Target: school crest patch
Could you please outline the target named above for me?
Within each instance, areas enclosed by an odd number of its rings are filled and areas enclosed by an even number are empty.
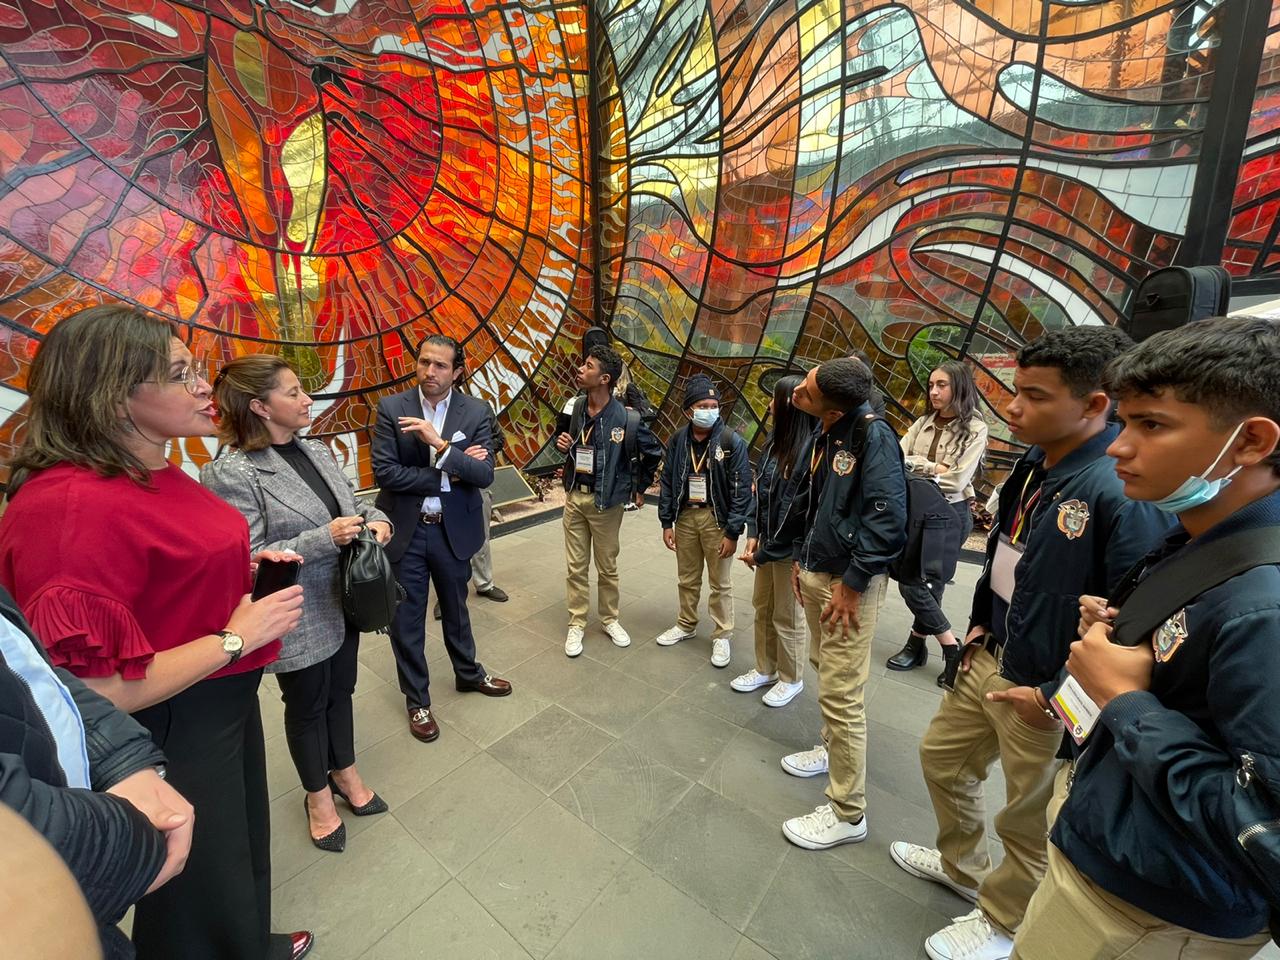
[[[621,443],[623,440],[625,435],[625,431],[623,427],[614,427],[611,431],[610,438],[613,443]]]
[[[725,454],[723,446],[717,446],[714,457],[716,461],[723,461]]]
[[[841,450],[834,455],[832,462],[832,468],[835,473],[841,477],[848,476],[853,470],[856,463],[855,457],[847,451]]]
[[[1169,661],[1188,636],[1188,630],[1186,622],[1186,612],[1184,608],[1171,617],[1154,632],[1152,642],[1155,658],[1158,662],[1163,663]]]
[[[1078,539],[1085,533],[1090,517],[1088,505],[1084,501],[1077,499],[1072,499],[1059,504],[1057,524],[1059,531],[1070,540]]]

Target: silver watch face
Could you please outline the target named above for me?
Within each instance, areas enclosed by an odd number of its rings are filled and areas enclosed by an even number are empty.
[[[230,634],[223,637],[222,644],[224,651],[229,654],[233,654],[239,652],[243,649],[244,643],[243,638],[235,634]]]

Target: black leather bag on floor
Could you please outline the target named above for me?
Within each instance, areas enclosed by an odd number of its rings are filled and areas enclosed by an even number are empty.
[[[383,547],[366,525],[353,540],[344,547],[339,561],[343,611],[347,622],[362,632],[379,632],[387,630],[394,616],[396,607],[404,596],[403,590],[395,579],[392,567]]]

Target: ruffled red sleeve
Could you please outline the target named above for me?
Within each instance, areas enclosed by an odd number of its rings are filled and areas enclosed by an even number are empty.
[[[142,680],[155,652],[128,607],[117,600],[65,585],[50,585],[23,608],[35,634],[45,646],[54,665],[63,667],[80,678],[106,677],[118,673],[126,680]]]

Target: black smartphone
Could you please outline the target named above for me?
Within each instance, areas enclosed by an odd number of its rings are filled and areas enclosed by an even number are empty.
[[[297,583],[301,565],[300,561],[278,561],[265,559],[259,562],[251,598],[256,601]]]
[[[562,433],[568,433],[571,421],[571,415],[561,412],[556,415],[556,436]]]

